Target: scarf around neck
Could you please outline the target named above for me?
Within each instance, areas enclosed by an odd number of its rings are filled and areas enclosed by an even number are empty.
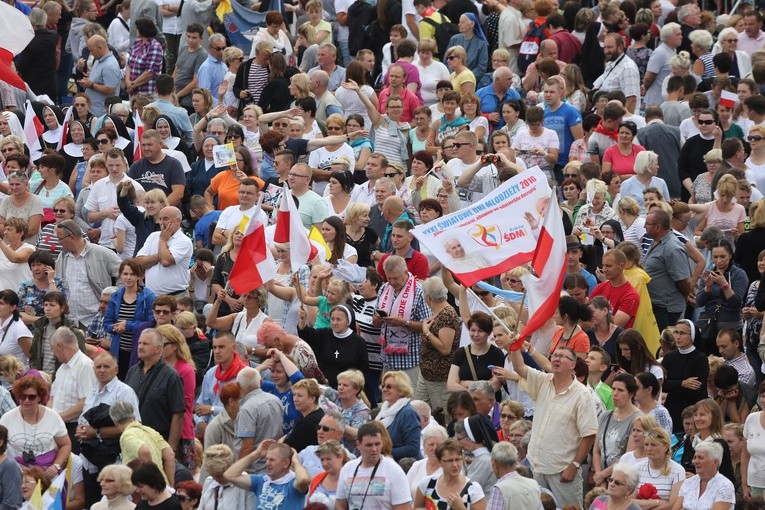
[[[603,121],[601,120],[595,128],[595,132],[602,134],[607,136],[615,141],[618,141],[618,129],[614,130],[608,130],[603,127]]]
[[[410,320],[411,318],[416,292],[416,280],[412,274],[408,272],[408,279],[404,286],[397,296],[394,296],[394,290],[389,283],[382,293],[380,299],[380,309],[386,312],[389,317],[400,317],[406,320]],[[410,332],[408,328],[404,327],[399,327],[385,324],[385,334],[380,337],[383,350],[386,354],[401,354],[405,355],[409,354],[409,342]]]
[[[397,400],[392,406],[387,401],[382,404],[380,411],[377,416],[377,420],[381,421],[385,425],[387,429],[393,421],[400,410],[410,402],[410,399],[402,397]]]
[[[242,369],[246,366],[237,353],[234,358],[229,368],[224,371],[221,370],[221,365],[219,364],[216,368],[215,374],[216,382],[213,389],[215,394],[219,394],[221,384],[234,379]]]

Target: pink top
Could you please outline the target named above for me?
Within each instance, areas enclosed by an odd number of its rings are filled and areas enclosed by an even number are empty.
[[[193,412],[194,399],[196,386],[195,372],[191,365],[183,360],[178,359],[174,367],[181,377],[183,384],[183,391],[186,410],[184,414],[184,420],[181,432],[181,439],[194,439]]]
[[[610,147],[604,152],[603,162],[610,161],[612,166],[612,169],[616,174],[621,175],[631,176],[635,174],[634,170],[634,166],[637,154],[645,150],[643,146],[637,144],[633,144],[631,153],[627,156],[625,156],[620,152],[617,144]]]

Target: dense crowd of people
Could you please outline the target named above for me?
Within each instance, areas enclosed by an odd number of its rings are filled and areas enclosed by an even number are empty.
[[[13,61],[28,90],[0,81],[0,382],[0,508],[36,508],[35,495],[67,472],[66,510],[368,509],[505,509],[714,510],[765,508],[765,340],[761,340],[765,300],[765,121],[765,34],[759,6],[742,3],[730,15],[691,0],[556,1],[538,0],[309,0],[235,5],[264,21],[242,36],[223,13],[225,3],[202,0],[45,0],[35,4],[8,2],[28,16],[35,36]],[[523,289],[534,271],[525,264],[466,288],[449,270],[486,265],[471,244],[449,239],[440,260],[412,234],[414,229],[479,202],[503,183],[537,166],[558,195],[566,247],[566,274],[556,312],[525,343],[516,341],[531,313]],[[238,258],[252,260],[245,238],[248,221],[262,222],[276,276],[244,293],[231,276]],[[275,232],[290,199],[318,255],[300,260]],[[542,220],[527,211],[512,210],[534,230]]]

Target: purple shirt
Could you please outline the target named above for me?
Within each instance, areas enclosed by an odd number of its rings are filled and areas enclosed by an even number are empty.
[[[421,83],[418,69],[412,64],[406,61],[399,59],[393,65],[398,65],[405,69],[406,76],[404,84],[405,88],[410,83],[417,83],[416,95],[421,104],[424,104],[421,94]],[[390,66],[384,78],[384,84],[386,88],[389,84],[388,77]]]

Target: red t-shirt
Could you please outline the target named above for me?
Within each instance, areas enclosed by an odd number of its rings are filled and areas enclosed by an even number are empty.
[[[427,257],[417,250],[411,250],[411,256],[405,258],[408,271],[418,280],[424,280],[428,278],[429,274],[429,266]],[[384,282],[388,280],[383,268],[383,263],[392,253],[385,253],[378,263],[377,270]]]
[[[629,282],[617,287],[612,286],[611,282],[607,281],[597,285],[591,294],[590,298],[601,295],[607,298],[611,308],[611,314],[615,316],[617,312],[622,311],[628,314],[630,318],[624,328],[629,328],[633,327],[640,302],[640,298],[638,292]]]

